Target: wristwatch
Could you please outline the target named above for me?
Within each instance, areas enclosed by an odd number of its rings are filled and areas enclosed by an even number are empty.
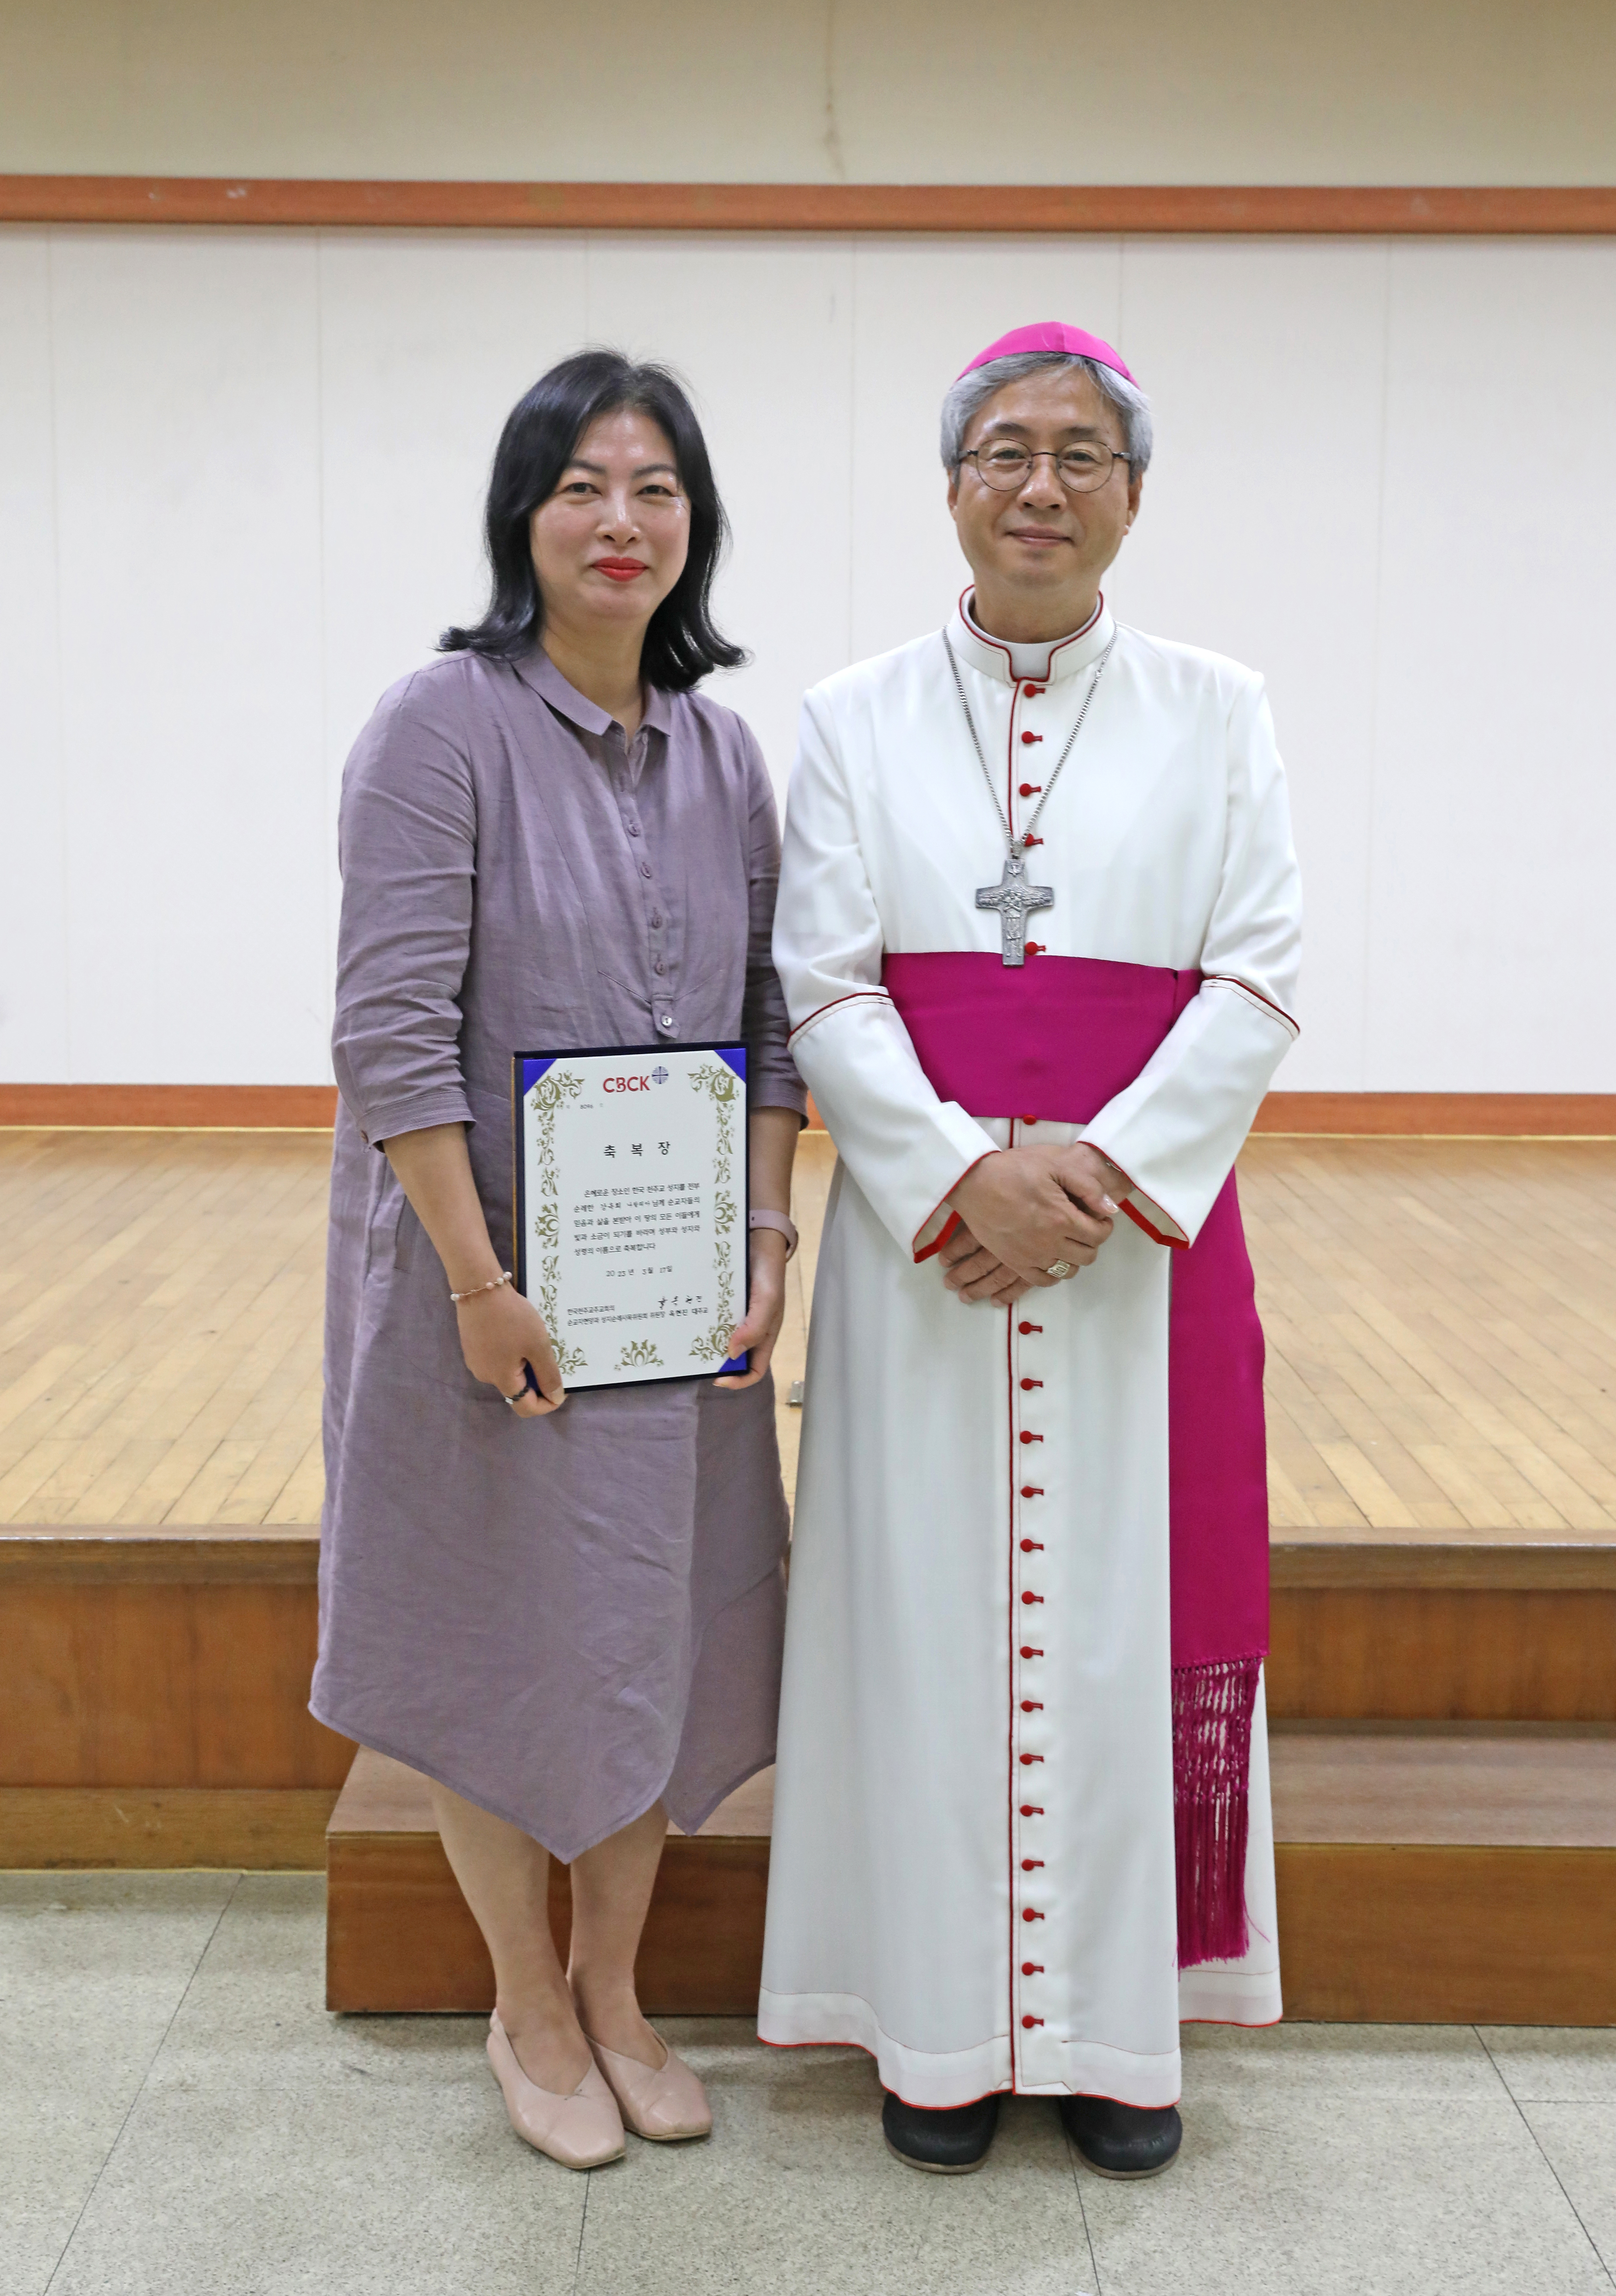
[[[749,1212],[749,1230],[770,1227],[784,1235],[788,1242],[787,1260],[793,1257],[799,1246],[799,1231],[788,1215],[769,1210],[754,1210]]]

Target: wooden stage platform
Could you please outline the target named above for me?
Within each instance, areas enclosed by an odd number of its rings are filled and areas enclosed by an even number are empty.
[[[1275,1603],[1269,1677],[1288,2002],[1299,2015],[1616,2021],[1616,1143],[1264,1137],[1242,1158],[1242,1185],[1267,1334]],[[469,2006],[487,1972],[411,1779],[322,1729],[303,1707],[314,1644],[319,1497],[318,1390],[326,1134],[0,1131],[0,1864],[311,1866],[330,1848],[333,2005]],[[670,1853],[646,1946],[646,1997],[660,2007],[743,2008],[754,1981],[768,1808],[765,1781]],[[800,1253],[778,1366],[781,1396],[800,1376],[830,1148],[809,1134],[799,1163]],[[782,1399],[779,1419],[789,1483],[800,1419]]]

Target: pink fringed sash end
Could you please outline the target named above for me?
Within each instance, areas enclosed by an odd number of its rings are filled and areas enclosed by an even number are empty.
[[[1174,1668],[1172,1686],[1178,1953],[1179,1968],[1242,1957],[1248,1947],[1245,1882],[1251,1725],[1262,1659],[1256,1655]]]

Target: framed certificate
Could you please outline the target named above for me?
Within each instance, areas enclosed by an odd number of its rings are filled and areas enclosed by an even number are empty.
[[[513,1062],[517,1286],[543,1314],[568,1389],[583,1389],[744,1372],[748,1360],[726,1357],[728,1337],[745,1315],[749,1291],[747,1052],[738,1043],[515,1054]]]

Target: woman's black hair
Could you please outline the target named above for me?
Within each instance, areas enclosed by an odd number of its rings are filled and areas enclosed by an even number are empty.
[[[614,350],[592,348],[552,367],[518,402],[504,424],[494,459],[485,514],[485,540],[492,574],[489,606],[476,625],[445,629],[439,647],[511,660],[538,642],[544,612],[530,551],[529,521],[532,512],[551,496],[587,427],[603,415],[630,407],[656,421],[673,446],[680,483],[689,503],[690,537],[687,560],[678,580],[651,618],[644,643],[641,674],[649,685],[675,692],[687,691],[715,668],[739,667],[747,655],[718,633],[710,614],[711,585],[729,530],[701,428],[685,392],[670,372],[657,364],[636,364]]]

